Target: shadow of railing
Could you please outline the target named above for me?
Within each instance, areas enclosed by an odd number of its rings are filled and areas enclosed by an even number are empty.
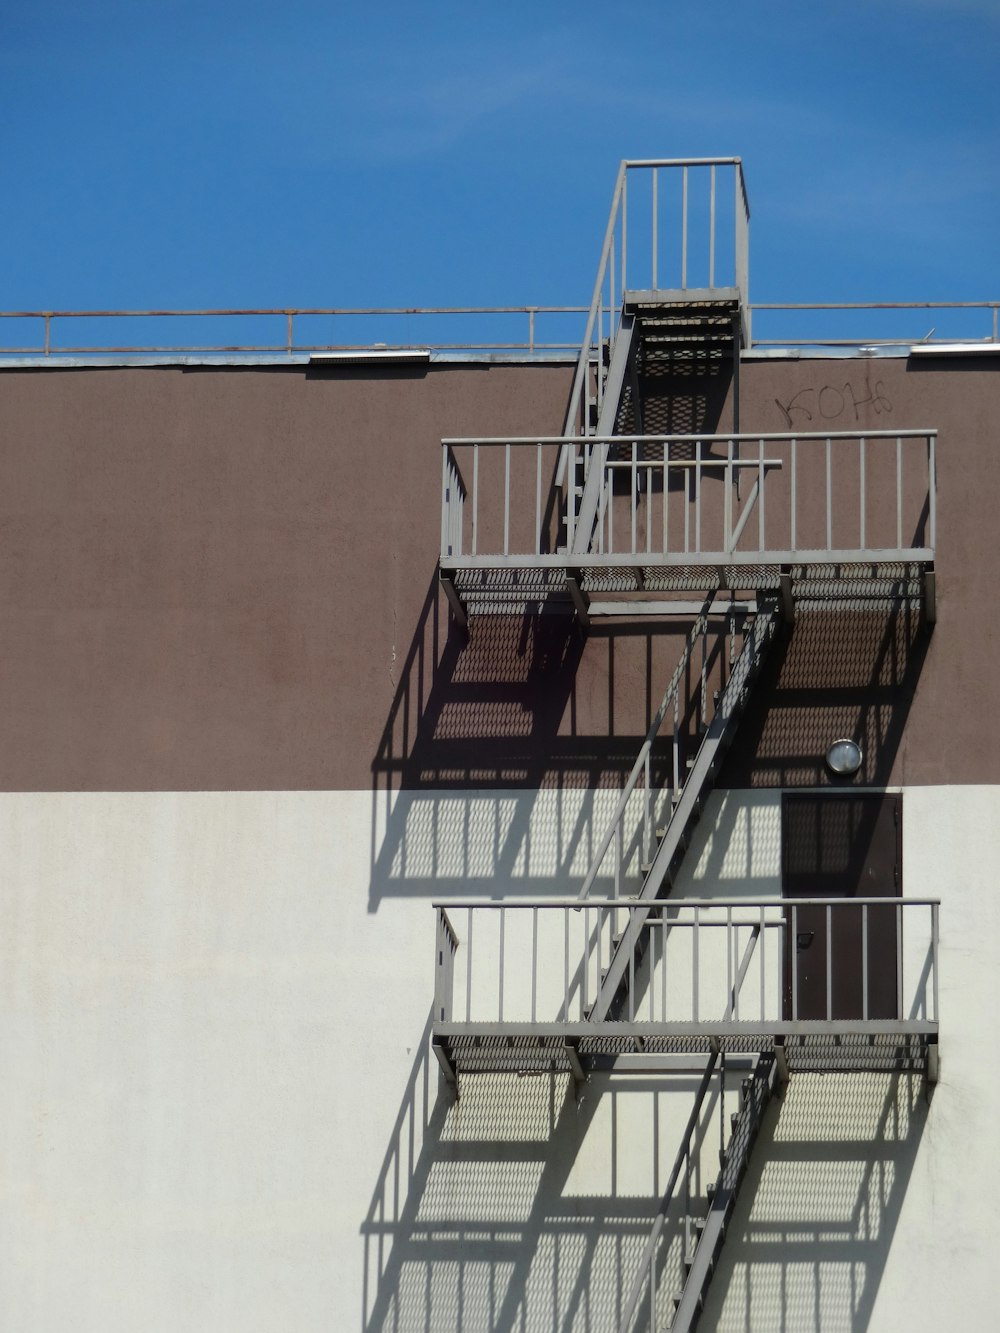
[[[862,1333],[868,1328],[929,1111],[922,1078],[910,1074],[793,1075],[783,1103],[773,1105],[767,1114],[706,1303],[705,1324],[724,1333],[754,1326],[794,1333],[803,1328],[837,1328]]]
[[[372,807],[370,911],[385,897],[506,892],[530,895],[564,891],[587,873],[596,842],[604,832],[666,683],[682,652],[687,623],[582,629],[566,614],[476,617],[467,633],[450,619],[435,576],[431,580],[372,765]],[[693,666],[682,696],[682,740],[692,744],[697,732],[699,676]],[[673,761],[670,736],[658,739],[652,755],[653,785],[667,785]],[[706,671],[710,690],[724,684],[726,666],[721,634],[711,645]],[[583,686],[577,678],[586,643],[592,665]],[[611,892],[614,872],[610,868],[593,892]]]
[[[617,1326],[676,1147],[672,1140],[673,1111],[687,1118],[698,1078],[674,1075],[666,1092],[663,1081],[632,1074],[616,1087],[599,1075],[577,1096],[566,1074],[464,1076],[459,1100],[439,1081],[427,1039],[420,1045],[361,1231],[364,1248],[363,1333],[415,1330],[547,1333],[553,1329],[609,1329]],[[682,1219],[672,1213],[667,1226],[671,1250],[679,1253]],[[714,1097],[699,1132],[711,1137]]]
[[[889,786],[931,637],[918,604],[902,600],[890,609],[841,609],[799,612],[791,634],[777,648],[764,668],[719,785],[733,787],[844,786],[826,767],[825,756],[832,741],[846,736],[859,741],[864,763],[849,785]]]

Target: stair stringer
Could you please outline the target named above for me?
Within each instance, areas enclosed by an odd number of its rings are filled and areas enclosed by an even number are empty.
[[[623,314],[614,342],[595,433],[599,439],[613,435],[617,421],[638,334],[638,323],[632,314]],[[590,549],[604,491],[604,473],[610,447],[606,442],[593,445],[574,531],[572,550],[574,554],[586,554]]]
[[[687,1333],[694,1328],[703,1307],[705,1294],[714,1272],[736,1201],[757,1137],[763,1115],[775,1089],[778,1067],[774,1052],[764,1052],[759,1056],[740,1110],[737,1114],[697,1245],[689,1261],[685,1259],[686,1277],[668,1333]]]

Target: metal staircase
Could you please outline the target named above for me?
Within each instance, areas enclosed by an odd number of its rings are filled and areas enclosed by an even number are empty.
[[[903,1069],[937,1076],[938,903],[929,899],[896,899],[897,939],[906,919],[908,972],[900,953],[897,1012],[888,1017],[868,1010],[843,1019],[828,999],[825,1017],[803,1016],[785,981],[798,910],[767,899],[673,898],[684,856],[768,653],[796,613],[818,607],[876,607],[917,602],[934,622],[935,440],[934,431],[753,435],[739,430],[739,350],[750,342],[747,288],[749,210],[740,160],[734,158],[621,164],[563,435],[538,439],[444,440],[440,578],[455,617],[563,610],[587,625],[597,618],[684,617],[691,630],[575,901],[438,903],[433,1046],[446,1078],[457,1086],[461,1072],[568,1070],[580,1082],[593,1070],[627,1068],[630,1061],[668,1073],[680,1061],[703,1060],[703,1075],[671,1177],[628,1297],[620,1327],[687,1330],[696,1322],[765,1108],[777,1082],[800,1070]],[[731,434],[645,435],[644,377],[663,357],[732,356],[734,419]],[[728,1060],[746,1072],[738,1110],[720,1137],[720,1176],[706,1199],[691,1197],[693,1146],[714,1078],[724,1107]],[[811,901],[827,914],[856,910],[867,959],[869,899]],[[681,1179],[685,1189],[680,1245],[668,1222]],[[675,1310],[664,1308],[669,1264],[678,1290]],[[707,185],[701,215],[692,206],[692,182]],[[648,265],[635,284],[636,233]],[[694,216],[701,216],[706,234],[692,235]],[[668,264],[663,235],[676,242]]]
[[[701,740],[685,779],[672,789],[672,810],[645,875],[637,902],[652,902],[668,893],[690,842],[692,828],[699,818],[726,751],[733,738],[751,689],[775,636],[779,619],[777,608],[764,608],[755,615],[715,712]],[[642,957],[649,940],[644,913],[636,910],[630,914],[629,923],[614,950],[589,1017],[596,1021],[617,1017],[627,1007],[629,991],[635,973],[635,959]],[[626,812],[622,809],[612,827],[617,830]],[[592,881],[589,876],[580,894],[585,897]]]

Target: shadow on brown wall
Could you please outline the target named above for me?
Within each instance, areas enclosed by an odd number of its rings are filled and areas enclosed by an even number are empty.
[[[514,892],[526,896],[565,888],[570,867],[604,830],[602,797],[623,785],[681,651],[688,625],[676,622],[584,630],[567,614],[474,617],[467,634],[450,619],[434,574],[406,657],[400,665],[395,695],[372,766],[372,827],[370,908],[375,911],[382,896]],[[681,727],[685,738],[696,736],[698,670],[693,666],[682,699]],[[669,736],[662,734],[652,751],[653,785],[664,786],[672,759]],[[705,669],[712,682],[726,669],[721,637],[712,642]],[[554,791],[553,801],[539,804],[540,790]]]
[[[884,787],[892,782],[908,716],[931,637],[916,605],[900,603],[888,610],[800,611],[791,634],[779,644],[764,670],[722,774],[720,785],[735,788],[846,785],[828,772],[823,758],[833,740],[846,737],[859,741],[864,757],[861,771],[847,785]]]

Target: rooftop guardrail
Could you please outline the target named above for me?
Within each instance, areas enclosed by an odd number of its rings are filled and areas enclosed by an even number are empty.
[[[249,355],[284,360],[318,354],[421,350],[444,353],[490,354],[500,352],[563,355],[577,361],[581,346],[579,318],[590,310],[582,305],[528,304],[511,306],[399,307],[263,307],[184,309],[40,309],[0,311],[0,362],[35,357],[55,363],[70,357],[154,357],[192,355]],[[900,349],[961,341],[987,346],[1000,343],[1000,300],[961,301],[758,303],[748,307],[767,336],[753,338],[755,348]],[[931,317],[946,328],[913,326],[915,312],[934,312]],[[842,320],[867,315],[868,331],[864,334]],[[820,315],[822,327],[802,326],[803,316]],[[786,316],[778,327],[774,316]]]

